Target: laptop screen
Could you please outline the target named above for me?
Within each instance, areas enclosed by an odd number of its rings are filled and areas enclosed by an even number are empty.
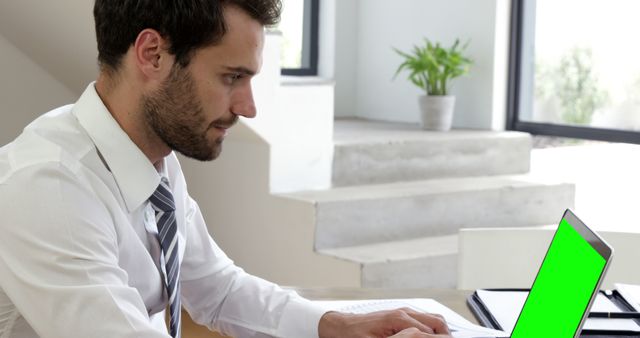
[[[583,224],[580,220],[567,210],[556,232],[512,333],[511,338],[536,338],[543,337],[566,338],[574,338],[581,327],[584,316],[599,285],[606,268],[608,260],[611,255],[611,249]]]

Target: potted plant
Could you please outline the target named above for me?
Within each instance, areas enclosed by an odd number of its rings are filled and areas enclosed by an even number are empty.
[[[421,120],[422,128],[426,130],[432,130],[445,131],[450,129],[453,117],[455,97],[449,94],[449,81],[457,77],[467,74],[472,61],[462,54],[468,44],[461,45],[459,39],[454,42],[453,46],[447,49],[442,47],[439,43],[433,43],[426,38],[424,46],[414,46],[412,52],[407,53],[394,48],[396,52],[404,58],[404,62],[397,69],[394,78],[403,70],[409,71],[408,79],[426,93],[418,98],[421,111]]]

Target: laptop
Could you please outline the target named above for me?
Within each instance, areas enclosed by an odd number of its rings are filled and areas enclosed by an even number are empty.
[[[587,318],[592,304],[603,280],[612,258],[613,250],[604,240],[586,226],[571,210],[567,209],[556,231],[512,332],[510,338],[539,338],[543,337],[560,338],[578,338]]]

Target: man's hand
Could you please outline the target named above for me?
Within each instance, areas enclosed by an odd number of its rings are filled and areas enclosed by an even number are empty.
[[[439,315],[421,313],[407,308],[394,310],[374,312],[367,314],[348,314],[336,312],[327,312],[321,319],[319,325],[319,338],[384,338],[389,337],[404,338],[423,337],[427,338],[444,337],[449,337],[450,332],[443,317]]]
[[[447,334],[430,334],[422,332],[416,328],[409,328],[402,331],[397,334],[390,337],[388,338],[444,338],[450,338],[451,336]]]

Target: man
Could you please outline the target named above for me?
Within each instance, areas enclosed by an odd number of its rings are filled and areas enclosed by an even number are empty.
[[[0,336],[16,338],[35,337],[132,337],[141,338],[180,337],[181,309],[186,309],[196,322],[235,337],[388,337],[445,337],[449,333],[441,317],[400,310],[358,316],[326,311],[293,293],[246,273],[231,262],[209,236],[197,203],[190,198],[174,150],[202,161],[214,160],[220,153],[224,136],[239,116],[250,118],[257,114],[249,81],[260,70],[265,26],[276,23],[280,14],[280,0],[96,0],[94,9],[101,75],[90,85],[75,104],[51,111],[30,124],[16,140],[0,150],[0,233]],[[169,322],[164,321],[167,307]]]

